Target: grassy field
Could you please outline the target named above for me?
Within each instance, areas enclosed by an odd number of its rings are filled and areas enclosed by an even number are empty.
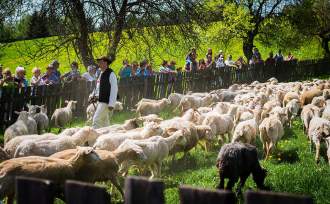
[[[200,41],[195,44],[187,43],[185,39],[179,36],[176,42],[168,39],[155,40],[146,34],[143,36],[137,36],[130,40],[124,35],[118,52],[116,61],[112,64],[112,68],[117,71],[121,68],[123,59],[135,60],[138,61],[145,58],[151,60],[153,67],[157,70],[163,60],[176,60],[179,67],[184,65],[185,56],[191,47],[196,47],[198,52],[198,58],[204,58],[208,47],[213,49],[214,53],[218,53],[220,49],[224,51],[226,55],[231,54],[235,60],[243,55],[242,48],[242,42],[238,39],[233,39],[225,43],[218,40],[217,34],[214,30],[216,26],[211,26],[205,31],[200,31]],[[31,71],[33,67],[38,66],[44,71],[47,65],[54,59],[58,59],[61,63],[60,68],[61,73],[69,70],[70,62],[77,59],[72,48],[64,49],[58,52],[50,52],[46,55],[42,57],[30,58],[36,54],[37,46],[43,43],[47,43],[51,42],[53,38],[46,38],[44,39],[39,39],[15,42],[9,44],[0,51],[0,63],[14,71],[17,66],[22,65],[27,69],[27,76],[29,80],[32,74]],[[319,43],[315,38],[304,44],[300,48],[295,50],[283,49],[285,56],[290,50],[297,59],[313,59],[322,57],[322,50],[319,45]],[[107,45],[101,33],[94,33],[92,38],[99,42],[93,47],[95,57],[106,54]],[[257,41],[254,43],[259,49],[264,59],[267,58],[269,52],[272,51],[276,52],[279,48],[275,46],[266,47]],[[86,71],[81,65],[81,72]],[[45,49],[49,45],[44,45]],[[148,43],[144,42],[146,38]]]
[[[268,175],[266,179],[266,185],[270,186],[273,191],[280,192],[286,192],[309,195],[313,197],[317,204],[321,204],[330,203],[329,197],[330,191],[329,185],[330,181],[330,169],[325,158],[321,157],[321,162],[317,165],[314,161],[314,153],[310,153],[309,143],[302,130],[302,123],[297,119],[294,123],[292,129],[286,129],[286,133],[278,145],[278,150],[272,155],[271,159],[267,161],[261,160],[261,165],[268,170]],[[199,187],[214,189],[219,181],[217,170],[215,166],[216,157],[220,148],[219,146],[215,147],[212,151],[208,152],[203,151],[199,146],[191,151],[188,157],[184,158],[179,154],[176,161],[173,164],[170,159],[165,160],[163,167],[162,178],[166,185],[165,198],[166,196],[166,203],[171,204],[179,203],[178,189],[177,187],[183,184]],[[126,119],[134,117],[134,113],[124,112],[115,114],[112,120],[112,124],[121,123]],[[118,193],[112,189],[108,183],[99,183],[99,185],[107,187],[113,194],[112,198],[115,203],[122,203],[121,199]],[[244,190],[251,189],[255,189],[255,185],[250,177],[245,186]],[[164,119],[174,117],[172,111],[161,112],[161,115]],[[261,145],[258,138],[257,145],[260,159],[262,159]],[[78,119],[72,126],[83,126],[84,122]],[[129,175],[138,175],[136,170],[132,170]],[[53,131],[58,132],[55,128]],[[57,201],[58,204],[63,202]]]

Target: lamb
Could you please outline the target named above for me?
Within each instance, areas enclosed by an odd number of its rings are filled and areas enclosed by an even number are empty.
[[[292,122],[295,117],[297,117],[298,113],[300,109],[300,101],[297,99],[293,99],[289,101],[286,105],[288,115],[289,119],[289,126],[292,127]]]
[[[259,126],[260,138],[260,139],[263,144],[263,149],[265,157],[266,161],[267,160],[272,150],[272,149],[276,147],[278,142],[284,134],[284,129],[281,120],[281,116],[280,118],[281,113],[278,113],[278,114],[268,117],[263,120]]]
[[[73,114],[73,112],[76,108],[77,101],[66,101],[64,102],[68,105],[66,107],[57,109],[54,112],[51,118],[51,123],[55,125],[55,127],[61,128],[58,130],[61,131],[61,130],[66,124],[71,123]]]
[[[114,186],[118,189],[118,190],[123,196],[123,191],[118,180],[119,174],[118,175],[119,165],[119,159],[121,158],[119,154],[115,152],[112,152],[104,150],[94,150],[100,160],[92,160],[92,162],[86,164],[84,167],[77,170],[75,176],[75,180],[78,180],[92,183],[106,181],[110,180]],[[54,158],[68,160],[74,156],[78,151],[77,149],[68,149],[54,154],[49,157]],[[127,154],[124,155],[127,156]]]
[[[304,132],[307,133],[309,129],[309,124],[312,118],[316,116],[320,116],[321,114],[320,108],[317,107],[317,106],[310,104],[304,106],[301,112],[301,120],[302,120],[304,125],[303,126]]]
[[[132,130],[124,132],[118,133],[111,133],[102,135],[98,138],[97,139],[93,147],[96,149],[101,149],[110,151],[114,151],[117,147],[127,139],[135,139],[135,140],[148,138],[152,136],[158,135],[162,135],[163,131],[161,127],[157,124],[153,122],[151,123],[147,123],[144,128],[139,128]]]
[[[171,137],[165,138],[158,136],[153,137],[143,140],[126,140],[117,148],[120,149],[124,146],[131,146],[134,150],[137,149],[139,153],[144,156],[138,157],[144,159],[133,160],[129,158],[122,163],[121,171],[126,172],[130,166],[135,165],[142,167],[147,166],[151,169],[151,178],[158,177],[161,175],[161,165],[163,160],[168,156],[170,151],[173,147],[175,143],[181,144],[185,144],[185,137],[182,135],[184,134],[182,130],[178,130],[180,131],[175,132]]]
[[[20,112],[14,112],[19,115],[16,122],[7,128],[4,133],[4,142],[5,144],[15,137],[29,134],[29,130],[27,125],[28,117],[29,117],[28,112],[24,111]]]
[[[306,91],[303,92],[300,97],[300,101],[302,106],[306,105],[311,103],[314,97],[320,96],[324,93],[319,89],[317,88],[313,88],[313,89]]]
[[[16,158],[5,161],[0,164],[0,200],[7,196],[8,198],[8,203],[13,203],[14,196],[15,190],[15,176],[23,176],[34,177],[51,180],[60,186],[64,185],[65,180],[70,179],[74,179],[77,169],[81,169],[84,165],[89,163],[94,160],[98,160],[98,158],[95,154],[92,148],[79,148],[78,152],[71,158],[67,160],[45,157],[34,156],[28,157]]]
[[[32,114],[32,118],[36,121],[37,126],[37,130],[38,134],[42,134],[44,130],[45,131],[48,130],[49,126],[49,119],[47,115],[47,110],[45,106],[43,104],[42,106],[38,106],[40,109],[40,111],[41,112]]]
[[[164,98],[155,102],[143,102],[139,103],[137,108],[136,112],[139,116],[143,116],[151,114],[157,114],[161,112],[163,110],[170,105],[171,101],[166,98]]]
[[[227,184],[226,189],[231,190],[236,182],[240,179],[240,184],[237,190],[240,195],[243,187],[248,176],[252,173],[254,182],[257,184],[257,188],[262,189],[268,189],[264,184],[265,176],[266,178],[267,171],[261,167],[258,158],[256,147],[249,144],[244,144],[235,142],[235,143],[226,144],[221,148],[217,158],[216,166],[219,172],[220,182],[216,189],[224,189],[224,181],[227,177],[229,180]]]
[[[85,127],[80,129],[77,133],[70,137],[60,137],[57,139],[53,140],[31,141],[25,141],[18,146],[15,152],[14,156],[15,158],[20,157],[36,155],[37,156],[50,156],[50,155],[63,150],[75,148],[77,146],[81,146],[87,143],[91,146],[93,145],[99,135],[96,131],[89,127]]]

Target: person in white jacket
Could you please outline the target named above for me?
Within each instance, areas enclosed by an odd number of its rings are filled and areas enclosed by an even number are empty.
[[[93,119],[93,123],[92,125],[95,130],[102,127],[106,127],[110,125],[110,117],[112,116],[114,107],[117,99],[118,87],[117,82],[117,78],[115,74],[111,68],[108,67],[111,61],[108,57],[104,56],[98,59],[97,58],[98,63],[101,73],[97,80],[96,87],[96,91],[98,99],[98,103]]]

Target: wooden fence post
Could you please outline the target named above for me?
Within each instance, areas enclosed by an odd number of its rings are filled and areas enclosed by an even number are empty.
[[[65,196],[66,204],[92,204],[90,203],[97,204],[110,204],[111,202],[111,197],[109,193],[107,193],[106,189],[101,187],[95,186],[97,185],[87,183],[69,180],[65,182]]]
[[[219,190],[208,190],[199,188],[195,188],[184,185],[179,187],[179,191],[180,201],[181,204],[235,204],[236,202],[236,198],[233,192],[229,191]]]
[[[33,178],[24,177],[18,176],[20,177],[16,177],[16,196],[17,204],[53,204],[55,195],[54,186],[52,182],[48,180]]]
[[[290,204],[313,204],[313,200],[311,197],[284,193],[279,193],[263,191],[253,192],[255,191],[247,191],[244,196],[245,204],[277,204],[281,203]]]
[[[139,177],[128,177],[125,181],[125,204],[163,204],[165,203],[164,194],[164,183],[160,181],[154,180],[148,180],[147,178]]]

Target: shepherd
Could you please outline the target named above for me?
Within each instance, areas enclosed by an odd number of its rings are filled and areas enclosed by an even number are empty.
[[[101,73],[97,79],[96,88],[96,97],[98,98],[98,102],[96,110],[93,119],[93,123],[92,125],[95,130],[102,127],[106,127],[110,125],[110,118],[113,114],[113,110],[117,99],[118,87],[117,82],[117,78],[113,70],[108,66],[111,64],[112,60],[105,56],[103,56],[97,59],[98,65],[101,71]]]

